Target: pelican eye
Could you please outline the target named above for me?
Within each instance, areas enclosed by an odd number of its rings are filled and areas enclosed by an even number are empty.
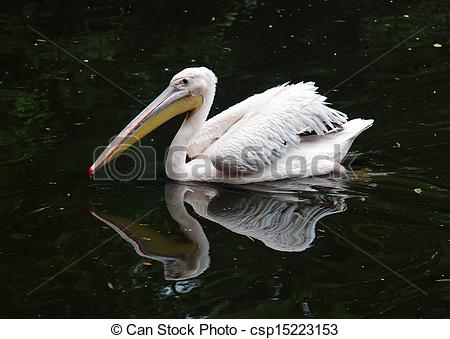
[[[182,83],[186,85],[187,83],[188,85],[188,80],[184,78],[182,79]]]

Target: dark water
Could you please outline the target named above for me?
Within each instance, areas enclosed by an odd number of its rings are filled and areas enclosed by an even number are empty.
[[[0,141],[1,229],[0,236],[1,317],[324,317],[450,317],[450,302],[449,111],[449,8],[444,1],[343,1],[277,2],[240,1],[228,2],[120,1],[3,1],[1,18],[0,81],[1,122]],[[181,121],[170,121],[144,141],[159,150],[157,181],[99,182],[90,180],[86,174],[95,147],[104,144],[142,108],[137,102],[27,28],[28,24],[146,103],[153,99],[176,71],[192,65],[206,65],[215,71],[220,81],[212,115],[253,93],[287,81],[314,80],[324,93],[419,30],[424,29],[329,94],[329,101],[351,117],[374,118],[374,126],[358,138],[352,149],[358,176],[355,180],[319,179],[240,188],[207,185],[186,187],[166,180],[162,166],[163,154]],[[62,270],[53,280],[34,289]]]

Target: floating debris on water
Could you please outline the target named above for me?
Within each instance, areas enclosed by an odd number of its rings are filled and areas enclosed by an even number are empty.
[[[29,213],[30,215],[38,213],[43,211],[51,207],[49,206],[43,206],[45,207],[38,208],[34,210]]]

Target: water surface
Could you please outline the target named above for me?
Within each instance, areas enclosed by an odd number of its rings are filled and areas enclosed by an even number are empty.
[[[0,19],[0,103],[2,118],[0,137],[0,173],[2,228],[0,233],[1,317],[308,317],[390,317],[448,317],[450,313],[449,136],[449,9],[440,1],[419,1],[407,4],[394,1],[259,2],[255,1],[203,2],[110,1],[103,3],[87,1],[19,1],[3,3]],[[386,55],[326,95],[335,107],[354,117],[375,119],[375,125],[358,138],[351,151],[358,177],[352,180],[319,179],[245,188],[211,185],[182,185],[166,180],[162,164],[164,151],[180,125],[180,118],[168,123],[144,140],[158,150],[157,181],[91,181],[86,174],[94,148],[105,143],[142,109],[140,104],[35,33],[28,24],[142,101],[149,102],[163,89],[173,74],[188,66],[206,65],[220,78],[212,115],[254,93],[287,81],[315,81],[323,94],[388,51]],[[62,273],[35,291],[37,286],[64,269]],[[124,224],[133,226],[123,232]]]

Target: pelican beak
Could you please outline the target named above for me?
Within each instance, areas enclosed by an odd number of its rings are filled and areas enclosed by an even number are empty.
[[[203,96],[192,96],[189,90],[184,89],[182,90],[170,85],[150,104],[123,129],[112,141],[105,149],[89,169],[88,173],[90,177],[100,168],[118,156],[131,146],[155,129],[164,123],[177,115],[198,109],[201,105],[203,101]]]

